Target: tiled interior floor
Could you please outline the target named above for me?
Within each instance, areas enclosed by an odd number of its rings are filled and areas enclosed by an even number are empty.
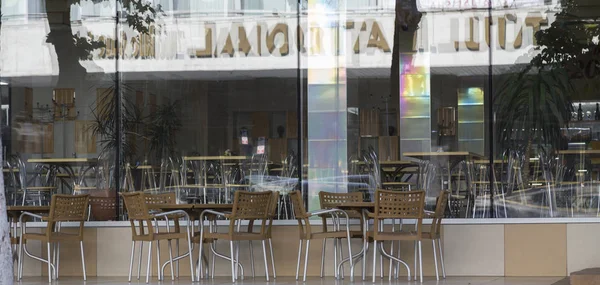
[[[559,282],[565,278],[555,277],[545,277],[541,278],[535,277],[510,277],[506,278],[500,277],[448,277],[447,279],[438,281],[434,279],[428,278],[421,284],[426,285],[431,285],[435,284],[440,285],[542,285],[567,285],[570,283]],[[267,282],[262,278],[247,278],[236,283],[242,285],[256,285],[260,284],[279,285],[304,285],[347,284],[366,285],[375,284],[379,285],[384,284],[406,284],[417,285],[422,283],[413,281],[409,282],[404,280],[388,281],[388,279],[377,279],[376,283],[372,283],[371,280],[350,282],[349,280],[338,281],[333,278],[307,278],[306,284],[300,281],[296,281],[294,277],[279,277],[275,281]],[[91,277],[85,282],[80,278],[62,277],[57,281],[53,281],[52,284],[69,285],[81,284],[90,285],[100,284],[105,285],[129,284],[126,277]],[[47,283],[47,278],[37,277],[24,278],[22,282],[14,284],[26,285],[41,284]],[[213,280],[203,280],[198,283],[193,283],[198,285],[207,284],[215,285],[226,284],[231,284],[231,280],[227,278],[221,277]],[[157,281],[154,277],[150,284],[192,284],[191,280],[184,278],[177,281],[166,280],[162,282]],[[146,284],[141,280],[132,280],[131,284]]]

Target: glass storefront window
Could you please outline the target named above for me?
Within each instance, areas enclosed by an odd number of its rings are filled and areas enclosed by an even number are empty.
[[[124,1],[29,1],[2,0],[0,39],[0,85],[7,192],[10,204],[45,204],[52,193],[91,193],[99,203],[110,202],[114,209],[92,208],[92,219],[122,219],[117,193],[126,191],[175,192],[179,203],[227,203],[235,191],[281,191],[279,219],[289,219],[293,216],[287,193],[302,190],[309,210],[320,208],[318,192],[361,192],[368,201],[376,189],[425,190],[427,207],[432,208],[441,189],[452,191],[446,212],[449,218],[538,218],[597,216],[600,208],[597,161],[600,156],[600,107],[597,92],[598,25],[582,0],[439,1],[359,0],[154,0],[138,5],[122,6]],[[47,189],[23,195],[22,184]]]

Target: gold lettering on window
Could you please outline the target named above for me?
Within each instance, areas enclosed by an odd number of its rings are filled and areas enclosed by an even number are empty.
[[[101,47],[100,50],[99,54],[99,58],[105,58],[106,54],[106,49],[105,47]],[[103,36],[99,36],[98,41],[105,43],[106,43],[105,41],[105,37]]]
[[[245,26],[239,26],[238,29],[238,51],[242,52],[243,53],[247,56],[252,48],[250,43],[247,37],[246,31],[244,27]]]
[[[499,45],[501,49],[506,49],[506,26],[507,26],[505,17],[499,17],[498,20],[498,37]]]
[[[391,51],[383,33],[380,28],[378,23],[374,20],[372,26],[367,45],[367,47],[374,47],[378,48],[386,53]]]
[[[141,54],[142,58],[154,58],[155,56],[155,50],[154,33],[155,31],[154,26],[150,26],[148,34],[144,33],[141,37],[141,50],[142,48]]]
[[[230,56],[228,57],[233,57],[234,53],[234,49],[230,34],[228,34],[224,45],[220,53],[221,54],[227,54]]]
[[[542,18],[544,17],[538,16],[531,17],[527,16],[525,20],[525,25],[529,27],[532,27],[533,31],[533,44],[537,46],[537,39],[535,38],[535,34],[540,30],[542,25],[547,25],[548,23],[547,19]]]
[[[276,35],[281,33],[283,36],[283,43],[279,48],[279,52],[282,57],[289,54],[288,30],[288,25],[283,23],[278,23],[273,29],[267,36],[267,47],[269,52],[272,54],[276,47],[275,43],[275,39]]]
[[[475,38],[475,23],[476,19],[478,22],[478,17],[472,17],[470,18],[469,19],[469,39],[465,41],[465,44],[467,48],[471,51],[479,51],[480,47],[480,43],[475,41],[474,36]]]
[[[208,27],[205,27],[205,48],[203,49],[196,49],[195,52],[195,56],[199,58],[202,58],[211,57],[212,41],[212,28]]]
[[[322,29],[319,27],[311,27],[310,30],[310,54],[312,55],[316,55],[321,54],[322,50]]]
[[[299,26],[297,28],[296,46],[297,50],[299,50],[300,53],[305,54],[306,52],[305,41],[305,37],[303,29]]]

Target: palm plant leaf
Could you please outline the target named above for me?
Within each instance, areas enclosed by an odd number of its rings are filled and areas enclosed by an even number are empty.
[[[125,95],[135,90],[131,87],[113,78],[113,83],[100,94],[95,105],[92,109],[93,123],[90,127],[90,131],[99,138],[99,142],[101,146],[100,156],[109,156],[116,151],[120,151],[121,157],[127,160],[131,160],[137,152],[137,148],[134,140],[128,139],[128,136],[143,137],[139,132],[144,123],[141,109]],[[117,107],[119,109],[121,116],[117,116]],[[119,134],[119,130],[123,131]],[[120,106],[118,106],[120,100]]]
[[[548,144],[555,148],[559,147],[561,139],[561,128],[567,125],[573,110],[571,96],[574,90],[565,71],[556,69],[548,71],[539,71],[535,74],[519,73],[508,77],[496,90],[500,90],[495,97],[495,102],[497,113],[497,134],[501,146],[505,148],[514,146],[523,141],[536,141],[539,145]]]

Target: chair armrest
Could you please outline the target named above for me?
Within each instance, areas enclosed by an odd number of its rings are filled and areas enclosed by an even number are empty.
[[[23,223],[23,218],[26,217],[30,217],[42,219],[44,218],[43,216],[35,214],[28,212],[24,212],[20,215],[19,219],[19,223],[21,226],[21,233],[24,234],[26,233],[26,223]],[[47,217],[46,220],[48,219]]]
[[[365,210],[365,213],[368,218],[375,218],[375,213],[373,213],[367,210]]]
[[[45,216],[35,214],[28,212],[23,212],[20,217],[19,220],[20,223],[22,223],[22,221],[23,217],[27,216],[35,218],[44,219],[48,220],[48,217],[43,217]]]
[[[221,217],[229,218],[231,217],[231,213],[229,212],[220,212],[212,210],[206,210],[202,211],[202,212],[200,216],[200,220],[202,224],[203,219],[205,215],[206,214],[210,214],[218,216],[223,216]]]
[[[316,216],[320,216],[324,214],[332,214],[336,216],[338,215],[336,214],[341,214],[345,216],[348,221],[349,219],[349,217],[346,211],[339,209],[334,209],[336,208],[332,209],[323,209],[307,212],[307,217]]]
[[[435,212],[431,211],[429,211],[425,210],[424,213],[424,218],[434,218],[435,216]]]
[[[189,216],[188,213],[182,210],[175,210],[171,211],[158,213],[153,215],[154,218],[165,217],[165,218],[169,218],[169,216],[180,215],[189,220]]]

